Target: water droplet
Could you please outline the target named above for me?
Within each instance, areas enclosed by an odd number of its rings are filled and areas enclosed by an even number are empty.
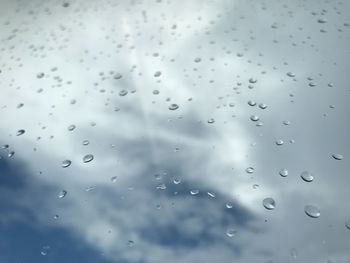
[[[66,190],[62,190],[58,195],[58,198],[61,199],[65,197],[67,193],[67,191]]]
[[[119,96],[124,96],[128,94],[128,91],[124,89],[119,92]]]
[[[316,206],[310,205],[306,205],[304,208],[305,213],[310,217],[314,218],[318,218],[320,215],[320,211]]]
[[[63,161],[61,166],[64,168],[66,168],[70,166],[72,162],[69,160],[65,160]]]
[[[112,178],[111,176],[111,182],[114,183],[117,181],[117,176],[113,176]]]
[[[287,76],[291,77],[295,77],[295,73],[291,72],[289,72],[288,71]]]
[[[350,218],[345,224],[346,228],[350,230]]]
[[[259,187],[259,185],[257,184],[253,184],[252,188],[254,189],[258,189]]]
[[[117,80],[122,78],[122,74],[118,73],[117,72],[114,76],[114,80],[115,78]]]
[[[254,173],[255,169],[253,167],[250,167],[246,168],[245,172],[246,170],[246,173],[250,174]]]
[[[231,229],[227,229],[226,234],[228,237],[234,237],[236,235],[237,231],[235,229],[229,228]]]
[[[70,125],[70,127],[69,125],[67,129],[70,131],[72,131],[77,127],[75,125]]]
[[[226,203],[226,208],[231,209],[233,206],[233,204],[229,202]]]
[[[43,246],[40,253],[42,256],[46,256],[48,253],[50,249],[50,246]]]
[[[177,178],[174,178],[173,181],[174,185],[175,183],[176,185],[181,183],[181,179]]]
[[[159,184],[156,188],[156,189],[161,190],[166,190],[167,188],[165,184],[163,183],[161,184]]]
[[[199,190],[198,189],[194,189],[190,191],[190,194],[193,195],[198,195],[199,194]]]
[[[21,129],[17,131],[16,136],[19,136],[25,133],[25,130],[23,129]]]
[[[176,110],[180,107],[176,104],[172,104],[167,108],[170,110]]]
[[[259,117],[256,115],[252,115],[250,118],[251,121],[255,121],[254,122],[259,120]]]
[[[90,186],[86,188],[85,191],[88,192],[89,192],[95,189],[97,187],[95,186]]]
[[[255,106],[256,104],[256,102],[254,101],[250,101],[252,100],[248,101],[248,105],[251,106]]]
[[[95,157],[91,154],[88,154],[83,157],[83,162],[86,163],[87,163],[93,160],[94,158]]]
[[[343,155],[341,154],[333,154],[332,157],[336,160],[342,160],[343,159]]]
[[[56,220],[59,219],[59,215],[55,214],[57,215],[53,215],[55,216],[52,218]]]
[[[274,199],[270,198],[265,198],[263,201],[263,205],[266,209],[271,210],[273,210],[275,207],[275,203]]]
[[[37,76],[38,80],[39,79],[43,78],[45,74],[41,72],[42,73],[38,73]]]
[[[131,247],[133,247],[135,244],[135,242],[131,240],[128,241],[128,246]]]
[[[15,152],[14,151],[10,151],[12,152],[9,152],[7,156],[9,157],[7,158],[10,158],[14,156]]]
[[[213,118],[211,118],[206,121],[210,124],[213,124],[215,121],[215,119]]]
[[[320,23],[327,23],[327,19],[323,18],[320,18],[320,20],[319,18],[317,22]]]
[[[198,57],[194,59],[194,62],[198,63],[201,62],[201,58]]]
[[[160,77],[162,73],[160,71],[156,71],[154,74],[154,77]]]
[[[302,179],[306,182],[312,182],[314,178],[312,174],[311,173],[307,171],[303,171],[300,176],[301,176]]]
[[[85,140],[81,143],[85,146],[89,145],[89,141],[87,140]]]
[[[293,248],[292,248],[290,252],[290,253],[292,257],[292,258],[296,259],[298,255],[298,253],[297,249]]]
[[[283,177],[287,177],[288,175],[288,170],[287,169],[283,169],[279,171],[279,174]]]
[[[267,107],[268,106],[264,103],[260,103],[259,106],[260,109],[266,109]]]
[[[280,146],[284,144],[284,141],[280,139],[275,142],[276,144],[276,145]]]
[[[257,79],[253,78],[251,78],[248,80],[250,81],[248,82],[253,84],[257,82]]]
[[[207,193],[210,197],[215,198],[215,194],[212,192],[207,192]]]
[[[155,95],[158,95],[160,93],[159,90],[153,90],[153,92],[151,92]]]
[[[287,126],[288,124],[289,126],[291,122],[287,120],[283,121],[283,124]]]

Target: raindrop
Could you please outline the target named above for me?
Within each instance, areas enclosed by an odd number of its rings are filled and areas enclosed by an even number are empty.
[[[312,182],[314,178],[312,174],[307,171],[303,171],[300,176],[301,176],[302,179],[306,182]]]
[[[95,186],[92,186],[88,187],[84,190],[87,192],[89,192],[95,189],[97,187]]]
[[[249,100],[248,103],[249,106],[255,106],[256,104],[256,102],[254,101]]]
[[[166,190],[167,187],[166,186],[163,182],[162,184],[159,184],[156,188],[156,189],[161,190]]]
[[[42,256],[46,256],[48,253],[50,249],[50,246],[43,246],[40,253]]]
[[[114,183],[117,181],[117,176],[113,176],[112,178],[111,176],[111,182]]]
[[[274,199],[270,198],[265,198],[263,201],[263,205],[266,209],[271,210],[273,210],[275,207],[275,203]]]
[[[317,22],[320,23],[327,23],[327,19],[323,18],[320,18],[320,20],[319,18]]]
[[[65,160],[63,161],[61,166],[63,167],[61,168],[66,168],[70,166],[72,162],[69,160]]]
[[[90,142],[87,140],[85,140],[81,143],[85,146],[89,145]]]
[[[199,194],[199,190],[198,189],[194,189],[190,191],[190,194],[193,195],[198,195]]]
[[[53,215],[55,216],[52,218],[56,220],[59,219],[59,215],[55,214],[57,215]]]
[[[206,121],[210,124],[213,124],[215,122],[214,118],[211,118]]]
[[[246,173],[250,174],[254,173],[255,169],[253,167],[250,167],[246,168],[245,172],[246,170]]]
[[[114,79],[117,79],[115,80],[120,79],[122,78],[122,75],[119,73],[117,73],[114,75]]]
[[[295,73],[291,72],[289,72],[288,71],[287,76],[291,77],[295,77]]]
[[[37,76],[38,79],[40,79],[44,77],[44,73],[38,73]]]
[[[158,95],[160,93],[159,90],[153,90],[153,92],[151,92],[155,95]]]
[[[310,217],[314,218],[318,218],[320,215],[320,211],[316,206],[310,205],[306,205],[304,208],[305,213]]]
[[[65,197],[67,193],[67,191],[66,190],[62,190],[58,195],[58,198],[61,199]]]
[[[259,120],[259,117],[256,115],[252,115],[250,118],[251,121],[255,121],[254,122]]]
[[[288,175],[288,170],[287,169],[283,169],[279,171],[280,176],[285,177],[289,176]]]
[[[154,77],[160,77],[162,73],[160,71],[156,71],[154,74]]]
[[[292,248],[290,252],[290,253],[292,257],[292,258],[296,259],[298,255],[298,253],[297,249],[293,248]]]
[[[231,209],[233,206],[233,204],[228,202],[227,204],[226,202],[226,208]]]
[[[284,144],[284,141],[280,139],[275,142],[276,144],[276,145],[280,146]]]
[[[350,218],[345,224],[346,228],[350,230]]]
[[[333,154],[332,157],[336,160],[342,160],[343,159],[343,155],[341,154]]]
[[[231,229],[227,229],[226,234],[228,237],[234,237],[236,235],[237,231],[233,229],[229,228]]]
[[[181,183],[181,179],[177,178],[174,178],[173,181],[174,185],[175,183],[176,185]]]
[[[15,152],[13,151],[12,151],[8,153],[8,157],[10,158],[14,156]]]
[[[70,131],[73,131],[76,127],[76,126],[72,124],[73,125],[68,126],[68,128],[66,128]]]
[[[207,193],[210,197],[215,198],[215,194],[212,192],[207,192]]]
[[[93,160],[94,158],[95,157],[91,154],[88,154],[83,157],[83,162],[86,163],[87,163]]]
[[[267,107],[267,105],[263,103],[260,103],[259,106],[260,109],[266,109]]]
[[[194,59],[194,62],[198,63],[201,62],[201,58],[198,57]]]
[[[290,125],[290,121],[286,120],[282,122],[284,123],[283,124],[287,126],[288,125]]]
[[[135,242],[131,240],[128,241],[128,246],[131,247],[133,247],[135,244]]]
[[[176,104],[172,104],[167,108],[170,110],[176,110],[180,107]]]
[[[19,136],[25,133],[25,130],[23,129],[19,129],[21,130],[18,130],[16,135]]]
[[[128,91],[124,89],[119,92],[119,96],[124,96],[128,94]]]
[[[250,81],[248,82],[253,84],[257,82],[257,79],[253,78],[251,78],[248,80]]]

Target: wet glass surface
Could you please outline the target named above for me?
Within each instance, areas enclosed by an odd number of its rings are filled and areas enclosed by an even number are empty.
[[[139,1],[89,0],[47,1],[1,0],[0,9],[0,262],[121,262],[125,263],[174,262],[303,262],[350,263],[350,161],[349,85],[350,51],[350,1],[287,0],[283,1],[239,1],[161,0]]]

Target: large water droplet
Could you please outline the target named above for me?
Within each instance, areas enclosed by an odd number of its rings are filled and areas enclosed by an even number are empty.
[[[265,198],[263,201],[263,205],[266,209],[271,210],[273,210],[275,207],[275,203],[274,199],[270,198]]]
[[[61,166],[64,168],[66,168],[70,166],[72,162],[69,160],[65,160],[63,161]]]
[[[314,178],[312,174],[311,173],[307,171],[303,171],[300,176],[301,176],[302,179],[306,182],[312,182]]]
[[[58,195],[58,198],[61,199],[65,197],[67,193],[67,191],[66,190],[62,190]]]
[[[332,157],[336,160],[342,160],[343,159],[343,155],[341,154],[333,154]]]
[[[226,208],[231,209],[233,206],[233,204],[229,202],[226,203]]]
[[[320,211],[316,206],[310,205],[306,205],[304,208],[305,213],[310,217],[314,218],[318,218],[320,215]]]
[[[88,154],[83,157],[83,162],[86,163],[87,163],[93,160],[94,158],[95,157],[91,154]]]
[[[256,102],[254,101],[250,101],[252,100],[248,101],[248,105],[251,106],[255,106],[256,104]]]
[[[170,110],[176,110],[180,107],[176,104],[172,104],[167,108]]]

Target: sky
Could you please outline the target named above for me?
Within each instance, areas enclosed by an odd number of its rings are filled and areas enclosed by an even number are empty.
[[[118,262],[122,263],[185,262],[287,262],[350,263],[350,218],[349,187],[350,125],[348,120],[350,90],[347,76],[350,65],[350,1],[287,0],[283,1],[168,0],[130,1],[102,0],[42,1],[0,0],[0,263],[15,262]],[[312,179],[300,178],[307,171]]]

